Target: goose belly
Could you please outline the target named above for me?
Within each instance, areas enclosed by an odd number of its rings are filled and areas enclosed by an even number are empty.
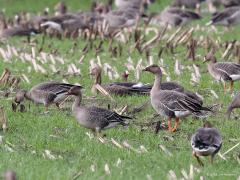
[[[151,102],[153,108],[159,115],[167,117],[172,116],[172,111],[169,110],[161,104],[159,103],[155,103],[152,99]]]
[[[119,122],[115,122],[113,123],[108,123],[110,124],[102,129],[105,129],[113,128],[118,125],[119,125]]]
[[[90,129],[95,129],[95,127],[93,123],[92,124],[89,118],[89,115],[86,111],[85,109],[76,109],[78,110],[74,111],[74,115],[76,118],[79,124],[84,127]]]
[[[198,155],[203,156],[207,156],[213,154],[217,149],[215,147],[211,147],[210,145],[210,147],[199,149],[201,148],[195,147],[193,148],[194,152]]]
[[[230,75],[231,79],[235,81],[238,80],[240,80],[240,74],[235,74],[237,75]]]
[[[191,114],[191,112],[189,111],[174,111],[175,116],[179,118],[182,118],[187,116]]]

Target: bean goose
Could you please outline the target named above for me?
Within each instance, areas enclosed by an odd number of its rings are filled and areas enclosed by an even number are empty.
[[[203,0],[174,0],[172,4],[173,7],[181,7],[179,8],[183,7],[192,9],[196,9],[200,4],[202,1],[205,1]]]
[[[162,76],[162,72],[159,66],[155,65],[152,65],[145,68],[144,71],[148,71],[154,74],[155,76],[155,81],[150,93],[151,101],[152,106],[157,113],[168,118],[168,121],[169,131],[174,132],[176,131],[179,125],[180,119],[189,115],[192,114],[197,117],[206,117],[211,111],[211,109],[204,107],[196,100],[180,92],[169,90],[162,90],[161,87]],[[176,121],[174,129],[172,126],[171,122],[172,118],[175,118]]]
[[[210,21],[205,25],[218,25],[227,26],[234,25],[240,23],[240,6],[232,6],[234,7],[230,7],[225,9],[221,12],[214,13],[213,18],[212,16],[211,21]]]
[[[39,104],[44,104],[46,111],[48,111],[48,109],[49,105],[54,104],[59,108],[59,102],[66,98],[67,95],[66,95],[70,88],[71,88],[76,85],[74,85],[65,83],[55,82],[46,82],[33,86],[29,91],[25,90],[21,90],[18,92],[17,92],[14,102],[18,105],[23,102],[25,98]]]
[[[115,82],[108,84],[102,84],[101,76],[102,70],[99,66],[97,66],[92,69],[90,74],[95,78],[94,83],[92,89],[92,93],[96,94],[97,92],[96,86],[97,84],[100,85],[109,93],[117,95],[126,95],[143,94],[148,93],[151,88],[151,86],[149,85],[145,85],[141,83],[123,82]]]
[[[37,30],[33,28],[27,27],[20,25],[12,27],[11,27],[3,30],[0,35],[0,37],[4,37],[4,38],[16,36],[25,36],[30,38],[31,35],[39,34],[40,32]]]
[[[167,8],[160,13],[158,14],[152,14],[150,17],[150,23],[157,24],[169,24],[173,26],[179,26],[184,25],[188,23],[193,20],[196,20],[201,19],[201,16],[198,14],[189,10],[184,10],[179,8],[171,7],[172,8]]]
[[[220,149],[222,145],[222,138],[218,130],[211,125],[209,122],[205,123],[203,127],[198,129],[193,135],[191,139],[191,144],[193,151],[193,156],[197,158],[198,163],[203,166],[204,165],[200,159],[199,156],[209,156],[210,154],[210,162],[213,163],[213,159]]]
[[[204,58],[204,62],[209,62],[207,66],[207,68],[212,77],[219,81],[221,81],[221,79],[224,83],[224,93],[226,93],[227,89],[226,85],[226,81],[230,81],[231,85],[230,86],[230,91],[233,91],[234,81],[240,80],[240,65],[235,63],[229,62],[217,62],[217,60],[215,56],[214,56],[212,52],[209,52]]]
[[[126,119],[132,119],[129,117],[120,115],[115,112],[105,109],[92,106],[93,107],[86,107],[82,105],[81,106],[82,95],[81,91],[81,87],[77,86],[74,87],[73,87],[68,91],[68,95],[74,95],[75,97],[75,102],[74,102],[72,107],[72,111],[79,124],[86,128],[90,129],[98,135],[101,131],[109,128],[113,128],[117,126],[117,125],[121,125],[126,126],[127,124],[125,120]]]
[[[234,97],[232,101],[228,107],[227,112],[225,114],[228,119],[230,119],[230,116],[233,110],[233,109],[238,108],[240,108],[240,92],[238,92],[238,94]]]

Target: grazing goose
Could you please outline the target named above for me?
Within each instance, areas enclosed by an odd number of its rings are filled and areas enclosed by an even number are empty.
[[[149,4],[151,4],[155,2],[155,0],[115,0],[115,4],[118,9],[135,8],[133,9],[143,10],[144,7],[144,10],[147,10]]]
[[[167,8],[164,10],[159,14],[155,14],[153,13],[150,17],[150,23],[157,24],[169,24],[173,26],[179,26],[184,25],[188,23],[193,20],[196,20],[201,19],[201,16],[198,14],[189,10],[184,10],[179,8],[171,7],[169,8]]]
[[[222,145],[222,138],[220,134],[216,128],[212,127],[212,125],[208,122],[206,123],[205,123],[203,127],[198,129],[193,135],[191,139],[191,144],[193,151],[193,156],[197,158],[198,163],[202,166],[204,165],[200,159],[199,156],[209,156],[210,154],[210,162],[213,163],[213,159],[220,149]]]
[[[225,114],[228,119],[230,119],[231,111],[232,113],[233,109],[238,108],[240,108],[240,92],[238,92],[238,94],[234,97],[232,101],[228,107],[227,112]]]
[[[109,93],[117,95],[130,95],[141,94],[145,94],[149,92],[151,88],[151,86],[149,85],[145,85],[141,83],[123,82],[115,82],[107,84],[103,84],[102,86],[101,76],[102,70],[99,66],[97,66],[92,69],[90,74],[95,78],[95,80],[92,89],[92,93],[96,94],[97,92],[96,86],[97,84],[100,85]]]
[[[79,124],[86,128],[90,129],[98,135],[101,131],[109,128],[113,128],[118,125],[121,125],[126,126],[127,124],[125,120],[126,119],[132,119],[129,117],[123,116],[118,114],[115,112],[105,109],[92,106],[93,107],[86,107],[81,105],[82,95],[80,86],[75,86],[70,89],[67,94],[70,95],[74,95],[75,97],[75,101],[73,104],[72,109],[73,113]]]
[[[203,117],[207,116],[209,112],[211,112],[210,108],[204,107],[196,100],[191,98],[183,93],[175,91],[169,90],[162,90],[161,87],[162,76],[162,72],[159,66],[155,65],[152,65],[145,68],[144,71],[148,71],[154,74],[155,75],[155,79],[154,84],[151,90],[150,95],[151,99],[151,103],[153,107],[157,113],[168,118],[168,121],[169,131],[174,132],[177,130],[180,120],[180,119],[189,115],[192,114],[197,117]],[[176,118],[176,123],[174,128],[172,128],[171,120],[172,118]]]
[[[225,7],[227,8],[228,7],[240,6],[240,1],[238,0],[221,0],[221,2],[224,6]]]
[[[0,37],[4,37],[5,38],[15,36],[27,36],[29,39],[31,35],[39,34],[40,32],[37,30],[33,28],[27,27],[20,25],[16,26],[14,26],[3,30],[0,35]]]
[[[211,19],[206,25],[219,25],[226,26],[235,25],[239,23],[240,23],[240,6],[235,6],[224,9],[222,12],[220,12],[214,13],[212,18]]]
[[[24,90],[20,90],[19,93],[18,91],[14,100],[17,105],[18,105],[23,102],[25,98],[39,104],[44,104],[47,113],[48,109],[48,106],[52,104],[56,104],[56,105],[59,109],[59,102],[60,102],[67,97],[67,92],[75,85],[57,82],[43,82],[45,83],[41,83],[33,87],[28,91]]]
[[[231,85],[230,86],[230,91],[234,90],[233,89],[234,81],[240,80],[240,65],[235,63],[229,62],[217,62],[217,60],[215,56],[214,56],[212,52],[209,52],[204,58],[204,62],[209,62],[207,66],[207,68],[212,77],[219,81],[221,81],[221,79],[224,83],[224,92],[225,94],[227,90],[226,81],[230,81]]]

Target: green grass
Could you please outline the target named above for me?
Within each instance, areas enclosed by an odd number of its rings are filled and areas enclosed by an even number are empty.
[[[164,120],[163,118],[151,118],[154,111],[150,106],[145,110],[136,115],[133,123],[126,129],[120,127],[106,131],[107,143],[102,144],[96,138],[90,139],[86,134],[87,130],[79,126],[71,113],[70,108],[62,112],[51,106],[49,114],[45,115],[40,114],[45,110],[42,106],[38,107],[26,101],[27,112],[23,113],[18,112],[13,113],[11,109],[12,99],[0,97],[0,105],[4,107],[8,120],[9,129],[6,133],[0,132],[3,140],[0,144],[0,173],[10,169],[15,170],[19,179],[71,179],[81,171],[80,179],[147,179],[149,175],[154,179],[167,179],[168,172],[172,170],[176,173],[178,178],[182,177],[181,170],[185,169],[188,173],[191,163],[201,171],[199,172],[194,171],[194,180],[203,175],[207,179],[237,179],[240,175],[240,167],[236,157],[240,154],[239,147],[227,154],[227,162],[216,156],[214,165],[208,164],[208,159],[204,158],[205,167],[199,167],[196,161],[191,154],[190,139],[191,135],[198,127],[202,126],[203,122],[189,117],[183,120],[178,131],[173,134],[162,130],[156,136],[151,128],[141,132],[137,123]],[[21,88],[27,89],[38,83],[49,80],[56,80],[60,81],[64,79],[72,83],[79,83],[85,87],[84,96],[84,103],[90,105],[95,104],[104,107],[111,102],[99,95],[96,101],[85,99],[91,95],[90,89],[92,81],[88,75],[90,60],[96,59],[94,51],[90,51],[86,56],[82,64],[77,63],[87,42],[81,37],[75,40],[47,38],[42,51],[50,53],[57,50],[57,55],[65,60],[64,66],[58,63],[54,65],[62,73],[54,75],[50,68],[51,62],[44,64],[37,62],[49,72],[45,75],[32,71],[28,73],[30,63],[23,63],[19,57],[13,57],[10,62],[4,62],[0,54],[0,73],[7,67],[14,76],[19,76],[24,72],[32,83],[20,82]],[[229,149],[240,141],[240,125],[239,120],[224,120],[224,113],[231,100],[230,94],[224,96],[222,86],[214,81],[206,71],[206,65],[201,62],[206,51],[200,45],[197,49],[198,60],[194,63],[199,65],[202,75],[200,83],[195,86],[190,84],[190,71],[186,67],[180,76],[175,76],[174,69],[175,58],[179,60],[186,66],[191,65],[191,61],[186,60],[186,48],[183,44],[177,47],[175,55],[163,52],[164,66],[171,79],[181,84],[188,89],[199,92],[205,99],[205,104],[214,104],[218,103],[222,106],[217,114],[208,118],[219,130],[223,137],[222,153]],[[128,52],[133,43],[121,44],[123,48],[123,56],[113,59],[108,52],[108,42],[104,41],[104,51],[99,55],[102,63],[108,63],[116,68],[119,73],[126,69],[125,64],[129,55],[135,64],[142,58],[144,66],[147,63],[145,54],[140,54],[136,51]],[[35,13],[48,6],[52,8],[57,1],[39,1],[27,0],[21,1],[7,0],[0,0],[1,8],[5,9],[7,14],[12,16],[17,12],[24,10]],[[236,27],[229,31],[219,26],[217,33],[206,28],[195,31],[193,37],[199,41],[202,35],[203,39],[208,36],[215,40],[220,38],[221,51],[224,51],[223,42],[240,38],[239,32],[240,28]],[[34,39],[36,43],[30,45],[24,42],[25,38],[13,38],[1,43],[0,47],[6,50],[8,45],[16,47],[21,53],[31,53],[31,47],[39,49],[43,37],[40,35]],[[146,101],[149,97],[114,97],[117,103],[115,105],[119,108],[127,104],[132,108]],[[112,137],[121,144],[124,140],[137,149],[142,145],[148,150],[144,153],[137,153],[126,148],[120,149],[116,147],[109,141]],[[83,0],[79,1],[75,0],[67,3],[71,10],[81,9],[86,10],[90,5]],[[62,76],[67,70],[71,62],[81,69],[81,76]],[[165,45],[165,40],[150,50],[155,63],[160,63],[157,55],[160,47]],[[163,8],[168,1],[161,1],[150,7],[151,11],[156,11]],[[153,83],[153,75],[143,73],[140,80],[145,83]],[[201,21],[190,24],[185,29],[202,25],[208,21],[209,15]],[[56,159],[52,160],[43,156],[45,150],[50,150]],[[158,145],[164,145],[173,155],[168,155],[160,149]],[[105,164],[109,165],[111,175],[106,175],[104,171]],[[215,99],[210,93],[211,88],[218,94],[219,99]],[[134,82],[134,72],[130,71],[130,80]],[[104,75],[103,82],[109,82],[108,76]],[[240,85],[236,82],[235,93],[239,90]],[[174,29],[167,32],[168,36],[175,32]],[[122,162],[117,166],[115,166],[119,158]],[[91,171],[91,166],[95,166],[95,171]],[[119,44],[115,40],[114,47]],[[5,91],[8,87],[1,87]],[[94,44],[99,44],[98,39]],[[67,103],[67,108],[72,104]],[[218,57],[222,56],[218,51]],[[239,110],[234,114],[239,114]]]

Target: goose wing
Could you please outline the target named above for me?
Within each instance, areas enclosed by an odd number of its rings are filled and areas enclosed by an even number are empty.
[[[229,63],[231,62],[227,63],[227,62],[225,63],[216,63],[214,66],[216,70],[218,70],[224,74],[227,74],[228,76],[235,75],[240,75],[240,65],[235,63]]]
[[[129,117],[120,115],[116,113],[116,112],[101,108],[96,107],[92,106],[94,107],[89,107],[88,110],[90,117],[91,120],[96,122],[101,126],[99,127],[103,128],[107,126],[112,123],[118,123],[125,126],[126,125],[128,125],[125,123],[125,119],[132,119]]]

